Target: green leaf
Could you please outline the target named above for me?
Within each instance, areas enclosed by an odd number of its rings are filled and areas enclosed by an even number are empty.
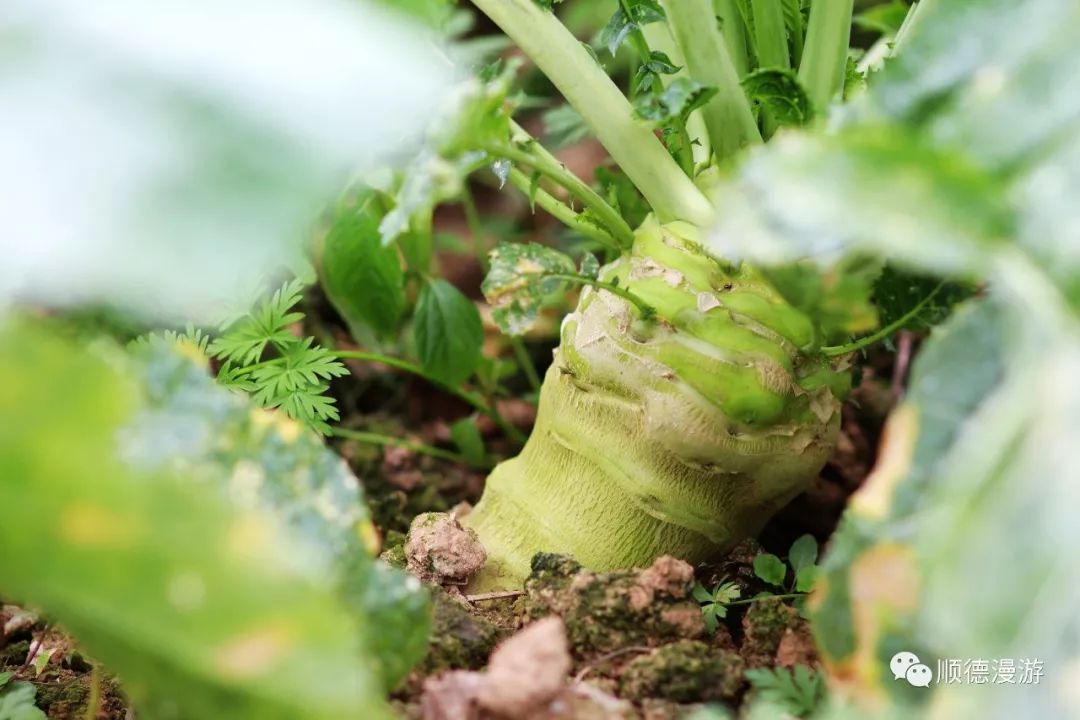
[[[713,602],[713,596],[700,582],[696,582],[692,590],[692,596],[700,603],[709,603]]]
[[[939,324],[947,318],[957,304],[970,297],[975,291],[974,284],[959,282],[944,282],[938,277],[900,270],[887,264],[874,286],[873,300],[880,313],[881,325],[886,326],[897,322],[918,308],[917,312],[904,323],[903,329],[924,330]]]
[[[805,534],[797,539],[792,545],[789,551],[788,558],[789,562],[796,573],[805,567],[815,565],[818,554],[818,544],[815,538],[809,534]]]
[[[545,130],[545,146],[554,150],[560,149],[578,142],[588,136],[591,132],[581,115],[570,104],[563,104],[544,112],[542,116]]]
[[[626,5],[629,9],[629,15],[624,11],[622,1],[609,21],[602,30],[600,36],[600,43],[607,48],[613,57],[630,34],[639,30],[642,26],[655,22],[663,21],[666,16],[660,4],[654,0],[624,0]]]
[[[378,199],[373,191],[362,191],[353,206],[339,212],[323,242],[320,267],[322,285],[330,301],[350,326],[369,326],[382,336],[388,336],[395,332],[405,306],[404,274],[396,247],[383,245],[378,228],[383,216]]]
[[[491,305],[493,319],[503,332],[512,335],[520,335],[527,331],[535,322],[544,299],[565,289],[567,282],[566,278],[557,276],[574,276],[578,274],[573,260],[565,254],[551,248],[534,243],[525,244],[501,243],[490,253],[491,266],[482,286],[483,295]]]
[[[287,283],[250,313],[229,324],[224,333],[209,345],[208,352],[224,361],[218,373],[218,380],[225,385],[251,394],[255,401],[266,408],[280,408],[290,417],[303,421],[320,433],[329,434],[328,421],[340,419],[334,399],[326,395],[331,379],[349,374],[347,369],[326,350],[314,344],[314,338],[299,339],[293,332],[290,326],[302,320],[304,314],[290,311],[300,300],[304,282],[297,279]],[[166,333],[150,339],[173,344],[178,342],[193,346],[199,338],[188,338]],[[277,357],[263,358],[272,346]]]
[[[753,565],[755,574],[760,580],[775,586],[782,587],[786,576],[786,567],[782,561],[775,555],[768,553],[761,553],[754,557]]]
[[[859,66],[855,59],[849,55],[845,67],[845,76],[842,89],[842,97],[845,102],[852,100],[865,91],[868,85],[868,75],[870,71],[864,72],[860,71]]]
[[[787,712],[797,717],[807,717],[816,710],[824,698],[825,686],[820,674],[811,672],[806,665],[797,665],[794,670],[782,667],[749,669],[744,673],[760,698],[770,703],[774,703]]]
[[[330,567],[328,574],[336,579],[341,597],[359,620],[369,619],[371,631],[363,633],[372,653],[368,659],[391,687],[426,651],[427,598],[410,576],[369,560],[375,548],[374,530],[367,515],[358,484],[339,457],[328,451],[320,439],[278,413],[270,414],[216,388],[203,365],[178,356],[174,347],[158,343],[140,358],[146,365],[145,399],[137,421],[123,432],[132,449],[129,458],[141,472],[175,470],[186,477],[230,477],[221,488],[242,511],[252,504],[273,515],[310,546],[305,550],[309,563]],[[202,442],[190,442],[177,449],[161,442],[158,436],[177,437],[197,435]],[[240,493],[232,479],[239,475],[243,487]]]
[[[320,347],[312,347],[313,339],[309,337],[292,345],[283,352],[282,362],[259,366],[252,371],[251,376],[274,399],[279,399],[293,392],[305,389],[312,386],[319,386],[335,377],[340,377],[348,374],[348,370],[326,350]]]
[[[726,604],[731,602],[739,598],[741,594],[740,588],[733,581],[725,581],[718,584],[714,589],[712,593],[712,597],[717,603]]]
[[[705,105],[717,92],[717,88],[704,85],[687,77],[679,77],[672,81],[660,94],[643,98],[641,102],[635,104],[635,110],[639,116],[658,125],[673,122],[685,123],[690,114],[695,110]]]
[[[483,340],[483,327],[479,313],[474,304],[452,285],[441,279],[433,279],[425,283],[419,297],[413,322],[413,334],[418,355],[425,370],[441,381],[451,385],[456,385],[466,380],[475,370],[480,360]]]
[[[38,648],[31,663],[34,673],[34,678],[39,678],[41,674],[45,669],[52,657],[56,653],[57,647],[46,649]]]
[[[36,689],[34,685],[28,682],[15,682],[8,685],[0,683],[0,720],[46,720],[46,714],[35,706]]]
[[[606,199],[624,218],[631,227],[639,227],[652,210],[640,192],[623,172],[615,168],[600,166],[594,170],[595,178],[602,188]]]
[[[853,23],[858,27],[880,33],[889,36],[895,36],[904,22],[909,12],[909,4],[903,0],[893,0],[890,2],[876,5],[867,9],[853,17]]]
[[[798,80],[796,73],[789,69],[759,69],[750,73],[742,79],[742,86],[752,103],[781,126],[799,127],[808,123],[813,117],[813,107],[806,92]]]
[[[673,64],[670,59],[665,53],[658,51],[651,51],[648,59],[640,64],[635,74],[634,89],[636,93],[647,93],[661,86],[660,75],[669,75],[678,72],[681,68]]]
[[[795,590],[799,592],[810,592],[813,588],[820,574],[820,568],[815,565],[806,565],[796,570],[796,577]]]
[[[871,331],[879,325],[878,312],[871,300],[873,283],[880,273],[880,263],[856,256],[838,260],[833,266],[824,269],[814,263],[805,261],[764,268],[763,272],[788,302],[817,322],[824,344],[846,340],[852,336]]]
[[[578,271],[579,275],[586,278],[595,279],[599,278],[600,266],[599,261],[594,254],[587,252],[583,256]]]
[[[715,633],[720,624],[720,620],[726,617],[727,610],[724,606],[714,603],[704,606],[702,610],[703,614],[703,621],[708,632]]]
[[[209,345],[209,352],[219,359],[245,365],[249,365],[259,361],[268,347],[285,348],[299,340],[290,331],[289,326],[303,319],[303,313],[289,311],[300,301],[305,283],[299,279],[294,279],[280,288],[245,316],[227,326],[222,334]]]
[[[450,434],[451,438],[462,454],[470,463],[476,466],[482,466],[486,460],[487,455],[484,442],[474,417],[467,417],[450,424]]]

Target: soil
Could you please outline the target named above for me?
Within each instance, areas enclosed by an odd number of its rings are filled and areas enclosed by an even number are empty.
[[[94,717],[98,720],[128,720],[127,703],[116,679],[94,672],[94,663],[79,651],[74,640],[60,629],[51,626],[31,612],[14,605],[0,603],[0,673],[9,672],[14,673],[13,681],[27,681],[36,687],[36,704],[52,720],[82,720],[86,717],[86,709],[95,682],[99,689],[98,711]],[[40,666],[30,660],[43,654],[48,655],[48,662]]]

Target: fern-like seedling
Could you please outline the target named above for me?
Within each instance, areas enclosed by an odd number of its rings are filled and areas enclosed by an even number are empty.
[[[703,619],[707,629],[711,633],[715,633],[723,619],[727,617],[728,611],[727,604],[739,598],[741,592],[739,588],[734,582],[725,579],[715,585],[711,591],[699,583],[695,584],[692,594],[702,607]]]
[[[171,329],[166,329],[158,332],[141,335],[130,342],[129,349],[137,352],[148,350],[155,341],[160,340],[170,345],[186,345],[205,356],[209,354],[208,348],[211,341],[210,336],[201,329],[189,323],[183,332]]]
[[[745,675],[760,698],[780,710],[798,718],[810,717],[822,704],[825,696],[825,686],[822,676],[805,665],[797,665],[792,669],[783,667],[752,669],[746,671]]]
[[[266,408],[279,408],[289,416],[307,424],[324,435],[330,432],[329,422],[340,418],[334,399],[326,395],[331,379],[348,374],[348,370],[331,352],[316,344],[313,338],[299,338],[288,327],[303,319],[303,313],[294,310],[302,295],[304,284],[301,280],[291,280],[254,307],[248,314],[230,322],[209,345],[208,353],[222,362],[217,379],[227,386],[250,393],[255,401]]]

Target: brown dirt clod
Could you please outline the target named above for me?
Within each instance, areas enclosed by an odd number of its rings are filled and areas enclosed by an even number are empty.
[[[549,617],[533,623],[498,646],[492,654],[486,676],[486,682],[480,689],[478,701],[482,707],[498,715],[514,718],[527,715],[541,708],[553,699],[564,686],[571,664],[563,621],[556,617]]]
[[[741,648],[741,653],[748,667],[755,668],[772,666],[783,638],[788,628],[793,627],[799,619],[795,609],[774,598],[769,598],[752,604],[743,619],[743,642]]]
[[[787,628],[780,640],[775,657],[776,665],[786,667],[793,667],[797,665],[818,666],[819,658],[815,643],[808,623],[802,622],[792,627]]]
[[[481,568],[486,560],[486,552],[473,530],[462,527],[454,515],[446,513],[422,513],[413,520],[405,547],[405,553],[408,570],[425,582],[442,585],[463,585]]]
[[[425,680],[421,704],[423,720],[473,720],[572,717],[548,712],[553,701],[567,692],[566,682],[572,663],[568,650],[564,625],[558,617],[550,617],[533,623],[499,645],[492,654],[486,672],[455,671]],[[564,700],[574,701],[575,697],[567,695]]]

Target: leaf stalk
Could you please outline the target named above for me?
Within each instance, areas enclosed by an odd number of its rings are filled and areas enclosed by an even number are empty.
[[[627,99],[583,46],[550,11],[543,9],[533,0],[473,0],[474,5],[497,24],[544,73],[582,117],[593,133],[648,201],[662,222],[679,219],[701,226],[708,226],[714,221],[714,207],[671,157],[651,128],[636,119]]]
[[[744,147],[761,143],[762,138],[750,104],[740,83],[740,76],[727,49],[726,42],[716,22],[711,0],[666,0],[663,4],[672,30],[685,58],[689,75],[700,83],[718,88],[718,92],[702,109],[712,146],[718,159],[722,161]]]

